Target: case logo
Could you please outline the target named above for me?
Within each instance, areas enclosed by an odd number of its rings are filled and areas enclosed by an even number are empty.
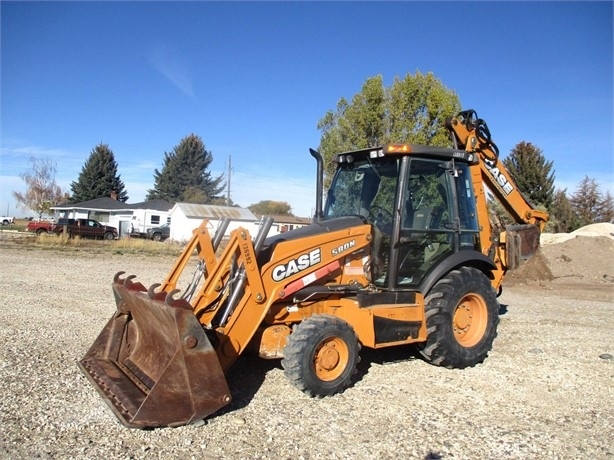
[[[508,195],[514,190],[514,188],[500,170],[495,166],[495,162],[488,160],[484,160],[485,166],[487,170],[488,170],[495,180],[497,184],[501,187],[505,194]]]
[[[278,282],[304,270],[321,262],[321,252],[320,247],[309,252],[287,262],[287,263],[276,266],[272,272],[272,277],[274,281]]]

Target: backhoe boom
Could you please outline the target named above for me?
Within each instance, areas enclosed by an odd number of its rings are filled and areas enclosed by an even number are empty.
[[[547,212],[535,209],[520,191],[500,158],[498,148],[491,138],[490,132],[485,122],[477,117],[476,111],[471,110],[463,112],[448,122],[448,128],[452,132],[456,147],[478,155],[482,180],[511,215],[519,223],[538,225],[542,231],[549,217]]]

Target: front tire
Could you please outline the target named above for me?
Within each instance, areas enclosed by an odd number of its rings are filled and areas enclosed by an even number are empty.
[[[306,319],[294,327],[284,350],[284,357],[282,364],[286,376],[293,385],[308,395],[314,397],[321,397],[328,396],[341,392],[351,384],[352,378],[356,371],[359,360],[360,345],[352,328],[342,319],[329,315],[316,315]]]
[[[157,242],[160,242],[162,239],[162,237],[160,233],[156,233],[154,234],[152,239]]]
[[[104,239],[107,240],[113,240],[114,238],[114,234],[112,232],[108,232],[104,234]]]
[[[451,368],[462,368],[474,366],[484,360],[492,348],[493,342],[497,335],[497,328],[499,321],[499,306],[495,292],[488,278],[479,270],[469,267],[463,267],[450,273],[435,284],[425,299],[425,313],[427,329],[427,341],[421,348],[420,352],[425,359],[433,364]]]

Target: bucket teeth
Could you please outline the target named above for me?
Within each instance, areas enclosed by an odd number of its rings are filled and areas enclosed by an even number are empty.
[[[118,282],[122,282],[120,276],[126,273],[123,271],[119,271],[114,275],[113,282],[118,283]]]
[[[129,288],[133,285],[132,280],[132,279],[136,278],[136,275],[129,275],[129,276],[125,278],[124,282],[124,286],[125,286]]]
[[[124,279],[123,284],[127,289],[135,291],[147,291],[147,290],[142,283],[138,282],[134,283],[131,281],[137,276],[135,275],[130,275]]]
[[[155,283],[151,285],[148,290],[148,295],[150,299],[155,299],[157,294],[159,294],[154,291],[162,284],[158,283]]]
[[[173,296],[180,292],[180,289],[174,289],[166,295],[165,303],[170,306],[175,299],[174,300]]]

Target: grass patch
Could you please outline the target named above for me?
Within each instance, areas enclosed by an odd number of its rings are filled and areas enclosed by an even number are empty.
[[[158,242],[144,239],[124,238],[110,241],[106,240],[96,240],[78,237],[80,236],[70,237],[64,233],[57,235],[52,233],[50,234],[42,234],[38,236],[30,235],[26,237],[12,240],[13,243],[25,247],[54,250],[86,251],[91,251],[102,254],[114,254],[118,255],[129,254],[142,254],[179,256],[185,244],[170,241]]]
[[[14,223],[4,226],[5,225],[0,225],[0,232],[3,230],[17,231],[21,232],[25,231],[29,221],[29,219],[26,219],[16,218]]]
[[[168,240],[164,242],[156,242],[151,240],[136,238],[122,238],[120,239],[106,242],[115,253],[149,253],[154,254],[179,255],[183,249],[184,244],[179,243]]]

